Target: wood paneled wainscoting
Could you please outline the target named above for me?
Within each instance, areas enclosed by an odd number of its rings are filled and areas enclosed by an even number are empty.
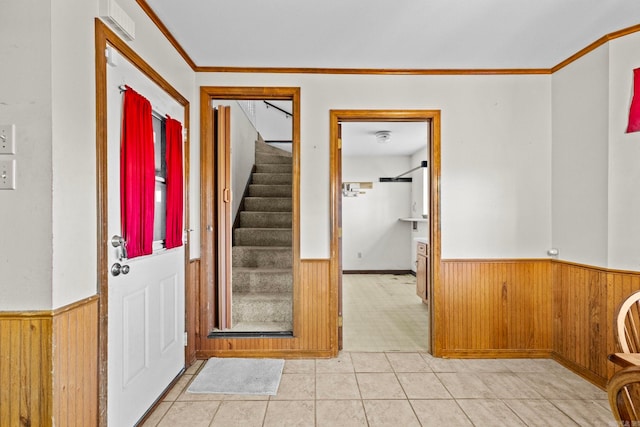
[[[337,315],[337,302],[331,291],[328,259],[321,259],[313,260],[301,260],[299,282],[294,289],[294,338],[207,338],[208,331],[202,329],[204,322],[198,321],[201,330],[197,332],[198,345],[197,358],[220,357],[230,356],[237,357],[288,357],[292,358],[313,357],[329,357],[337,355],[336,329],[331,326],[336,325]]]
[[[616,351],[613,323],[617,308],[626,297],[640,288],[640,272],[619,271],[561,261],[541,259],[537,260],[443,260],[441,264],[441,281],[433,283],[434,301],[435,355],[443,357],[461,358],[482,357],[550,357],[603,388],[617,369],[606,357]]]
[[[581,265],[560,261],[553,261],[554,288],[553,292],[554,304],[553,326],[554,330],[553,357],[561,363],[598,385],[605,387],[608,380],[615,373],[615,366],[607,360],[607,355],[616,351],[616,344],[613,329],[614,317],[618,307],[625,298],[636,290],[640,290],[640,273],[620,271]]]
[[[441,281],[433,283],[434,301],[434,313],[435,355],[446,357],[550,357],[552,345],[552,280],[549,260],[441,260]]]
[[[98,424],[98,296],[94,296],[53,311],[53,348],[52,352],[53,368],[53,415],[56,426],[93,426]]]
[[[40,426],[61,425],[97,426],[97,373],[97,343],[98,297],[94,296],[64,307],[51,311],[25,312],[0,312],[0,426]]]
[[[7,426],[51,425],[52,411],[52,318],[50,312],[27,312],[23,313],[0,313],[0,425]]]

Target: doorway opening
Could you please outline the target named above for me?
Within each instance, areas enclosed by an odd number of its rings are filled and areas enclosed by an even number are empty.
[[[440,253],[438,180],[440,164],[439,159],[440,111],[332,110],[331,115],[332,274],[337,287],[338,323],[338,343],[341,350],[401,350],[432,351],[434,332],[434,280],[437,276]],[[392,332],[386,345],[378,333],[368,340],[365,329],[353,331],[367,322],[366,317],[378,313],[383,324],[376,328]],[[396,313],[382,321],[383,313],[393,312],[408,304],[414,313]],[[420,323],[417,329],[413,328],[416,319]],[[373,293],[381,295],[376,303]],[[365,302],[364,294],[371,301]]]
[[[415,121],[411,122],[345,122],[341,124],[342,144],[342,219],[343,323],[344,334],[343,349],[350,351],[428,351],[428,321],[427,294],[418,296],[417,277],[417,244],[429,245],[428,213],[429,200],[428,177],[429,121]]]
[[[206,87],[202,89],[201,106],[203,121],[201,155],[202,229],[201,277],[205,285],[201,290],[201,300],[207,309],[200,321],[209,338],[250,337],[294,337],[296,329],[296,281],[299,256],[298,240],[299,122],[299,88]]]

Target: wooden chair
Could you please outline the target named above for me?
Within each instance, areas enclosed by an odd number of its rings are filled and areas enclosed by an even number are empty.
[[[636,291],[624,300],[618,309],[615,319],[614,331],[619,349],[624,353],[640,353],[640,291]]]
[[[612,412],[619,426],[635,426],[640,425],[640,366],[633,366],[619,371],[612,377],[607,386],[608,397]]]

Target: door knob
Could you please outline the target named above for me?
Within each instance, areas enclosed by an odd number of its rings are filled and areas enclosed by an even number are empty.
[[[116,235],[114,235],[111,240],[111,243],[113,247],[120,247],[121,249],[120,255],[119,259],[122,260],[127,258],[126,243],[123,237]]]
[[[114,263],[111,268],[111,272],[113,276],[118,276],[121,272],[125,273],[121,270],[123,270],[121,264],[117,263]]]

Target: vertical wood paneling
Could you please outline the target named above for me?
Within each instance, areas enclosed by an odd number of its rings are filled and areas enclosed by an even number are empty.
[[[296,288],[294,297],[297,303],[294,309],[294,320],[297,326],[294,338],[222,338],[208,339],[205,332],[201,333],[198,339],[197,357],[202,358],[216,356],[262,356],[285,357],[329,357],[337,354],[337,329],[332,327],[337,317],[337,302],[331,298],[331,293],[329,277],[329,260],[304,260],[300,262],[300,275],[299,284]]]
[[[546,260],[454,260],[443,260],[441,266],[440,298],[433,303],[439,305],[443,313],[442,320],[436,327],[441,328],[441,355],[450,357],[493,356],[522,356],[549,355],[552,345],[552,287],[550,262]]]
[[[52,405],[52,378],[51,374],[52,362],[51,346],[52,320],[50,313],[0,313],[0,426],[22,426],[51,425]]]
[[[602,387],[613,374],[615,368],[607,359],[607,355],[616,351],[613,335],[613,320],[617,307],[629,294],[640,289],[640,273],[615,271],[557,261],[543,260],[445,260],[440,264],[442,282],[438,285],[440,296],[436,303],[442,313],[442,320],[438,325],[442,357],[552,357]],[[329,260],[303,260],[301,264],[301,273],[297,312],[300,333],[289,339],[199,339],[198,356],[231,355],[242,353],[248,355],[270,355],[286,357],[331,356],[337,353],[337,337],[335,325],[337,303],[330,287]]]
[[[580,371],[585,370],[582,374],[599,383],[605,382],[608,377],[607,370],[608,340],[607,323],[613,320],[613,315],[607,308],[607,272],[593,268],[565,263],[555,262],[553,266],[554,286],[553,296],[554,300],[554,343],[553,347],[554,355],[560,360]]]
[[[94,296],[53,312],[0,313],[0,426],[48,426],[52,425],[77,426],[97,426],[98,391],[97,372],[97,347],[98,297]]]
[[[620,272],[612,271],[607,274],[607,303],[606,305],[607,313],[610,313],[610,319],[605,323],[607,340],[607,353],[611,353],[619,351],[614,332],[614,318],[621,303],[631,294],[640,289],[640,273]],[[612,377],[615,372],[617,367],[613,363],[609,362],[606,371],[608,380]]]
[[[53,414],[56,425],[75,426],[95,426],[98,422],[98,374],[97,370],[98,356],[98,297],[93,297],[55,311],[53,315]]]
[[[617,368],[606,359],[609,353],[617,352],[613,329],[614,316],[620,303],[629,295],[640,288],[640,273],[618,271],[558,261],[553,262],[553,290],[554,312],[553,317],[554,325],[553,356],[559,361],[600,386],[605,386]]]

